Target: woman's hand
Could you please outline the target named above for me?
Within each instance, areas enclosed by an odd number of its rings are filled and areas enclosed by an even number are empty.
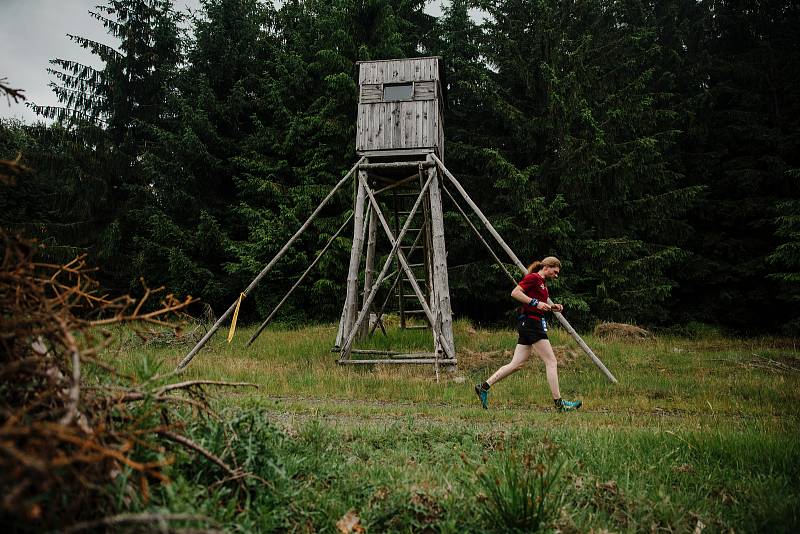
[[[540,301],[539,302],[536,307],[538,309],[542,311],[547,312],[551,310],[551,306],[548,303]]]
[[[562,312],[564,308],[563,305],[554,303],[551,307],[551,311],[558,312]]]

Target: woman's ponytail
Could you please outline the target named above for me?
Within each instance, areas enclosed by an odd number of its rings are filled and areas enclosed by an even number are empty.
[[[559,259],[553,256],[549,256],[541,260],[537,260],[532,263],[527,269],[528,273],[538,272],[542,267],[561,268],[561,263]]]

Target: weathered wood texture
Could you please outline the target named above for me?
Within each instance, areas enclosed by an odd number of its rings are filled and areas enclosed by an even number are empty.
[[[351,365],[358,364],[420,364],[428,365],[432,364],[447,365],[457,365],[457,359],[447,359],[425,358],[415,359],[409,358],[407,359],[383,359],[361,360],[356,360],[352,359],[348,360],[342,359],[338,360],[339,364]]]
[[[438,327],[433,330],[439,330],[441,337],[434,340],[437,344],[437,354],[441,348],[446,354],[454,355],[455,351],[452,327],[452,317],[447,266],[443,214],[438,172],[436,168],[432,168],[428,170],[430,185],[428,189],[430,206],[432,248],[433,280],[433,300],[435,308],[434,313]],[[439,340],[447,346],[439,347]]]
[[[439,63],[440,57],[426,57],[424,58],[408,58],[368,61],[359,62],[359,83],[366,84],[399,83],[413,81],[419,81],[440,80]]]
[[[401,230],[397,241],[395,241],[382,214],[380,207],[368,187],[365,180],[361,182],[368,195],[374,212],[378,217],[392,245],[392,249],[384,264],[384,265],[356,320],[354,328],[358,328],[368,314],[368,310],[375,298],[379,287],[385,279],[389,268],[393,259],[400,251],[400,244],[408,229],[411,220],[409,218]],[[341,346],[341,352],[344,359],[349,358],[352,346],[355,336],[355,332],[351,331],[346,337],[346,339]],[[410,218],[418,208],[424,191],[424,188],[411,211]]]
[[[366,301],[368,296],[371,291],[375,272],[374,268],[377,238],[377,218],[370,206],[368,222],[368,231],[367,248],[364,271],[364,285],[362,307],[366,305]],[[359,337],[363,338],[369,333],[369,325],[367,320],[361,326],[361,331]]]
[[[378,150],[437,148],[441,154],[443,146],[442,112],[443,108],[440,77],[440,58],[433,57],[361,62],[359,66],[359,98],[356,149],[360,152]],[[384,84],[409,83],[413,85],[411,101],[384,101]]]
[[[356,200],[354,222],[354,234],[348,272],[345,305],[346,313],[345,313],[343,333],[345,337],[349,336],[359,310],[358,293],[358,274],[360,268],[363,248],[365,208],[365,191],[366,171],[358,171],[357,195]]]

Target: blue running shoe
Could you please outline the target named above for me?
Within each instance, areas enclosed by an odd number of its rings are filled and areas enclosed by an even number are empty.
[[[557,407],[560,412],[565,412],[574,411],[578,409],[582,406],[582,401],[578,400],[574,401],[569,401],[561,400]]]
[[[479,399],[484,409],[488,409],[488,390],[484,390],[480,383],[475,385],[475,392]]]

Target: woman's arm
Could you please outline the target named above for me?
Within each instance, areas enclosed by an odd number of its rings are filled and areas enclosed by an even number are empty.
[[[531,297],[527,296],[518,284],[514,289],[511,294],[512,298],[523,304],[530,304],[532,300]],[[550,305],[545,302],[537,301],[536,308],[542,311],[550,311],[551,308]]]

